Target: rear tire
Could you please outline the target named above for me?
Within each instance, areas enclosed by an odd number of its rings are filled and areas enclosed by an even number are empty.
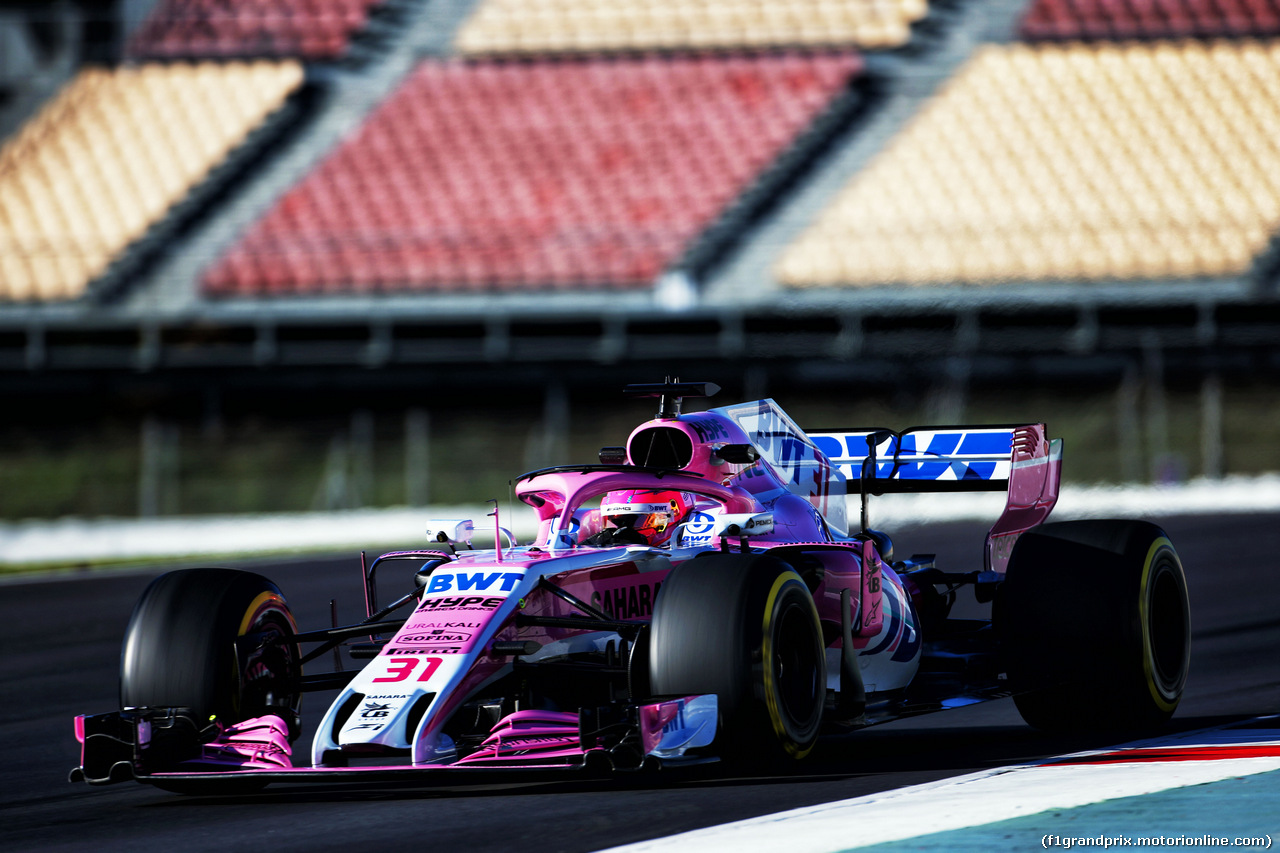
[[[821,723],[826,694],[825,657],[816,607],[805,583],[789,565],[771,556],[709,553],[676,567],[664,582],[655,605],[649,644],[650,683],[653,695],[669,697],[713,693],[718,695],[719,725],[716,742],[722,760],[745,762],[801,759],[814,747]]]
[[[168,707],[188,709],[199,727],[216,720],[228,724],[267,714],[280,715],[289,725],[291,738],[296,737],[301,670],[298,646],[289,640],[298,630],[282,593],[271,581],[255,573],[226,569],[206,568],[172,572],[159,576],[146,588],[134,609],[121,652],[120,707]]]
[[[1052,732],[1112,731],[1139,732],[1158,728],[1172,716],[1183,694],[1190,663],[1189,601],[1184,571],[1173,544],[1159,527],[1142,521],[1100,520],[1046,524],[1022,535],[1014,548],[997,602],[996,626],[1000,634],[1010,685],[1019,692],[1014,699],[1025,722]]]

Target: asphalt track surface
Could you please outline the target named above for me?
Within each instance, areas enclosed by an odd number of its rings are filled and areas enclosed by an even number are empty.
[[[71,726],[74,715],[115,709],[120,641],[135,599],[158,569],[140,573],[94,573],[53,580],[38,579],[0,584],[0,738],[5,756],[0,765],[0,851],[359,851],[423,849],[468,851],[589,851],[798,807],[819,804],[1106,744],[1098,738],[1044,736],[1023,725],[1009,699],[867,729],[826,749],[785,776],[745,778],[716,773],[534,782],[506,777],[444,788],[402,787],[273,786],[254,796],[184,797],[133,783],[94,788],[65,781],[79,757]],[[1181,553],[1191,589],[1193,661],[1190,682],[1173,727],[1192,729],[1280,711],[1280,515],[1177,517],[1163,524]],[[252,566],[280,583],[303,627],[328,624],[330,598],[336,597],[344,621],[363,609],[357,560],[342,558]],[[943,568],[967,571],[979,557],[984,527],[957,523],[898,533],[898,553],[936,552]],[[333,694],[308,695],[303,722],[314,725]],[[387,601],[394,593],[389,572],[380,584]],[[306,734],[294,749],[307,756]]]

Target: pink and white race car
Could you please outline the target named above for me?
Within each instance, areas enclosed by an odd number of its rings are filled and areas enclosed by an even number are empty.
[[[396,778],[495,768],[628,769],[719,761],[774,764],[804,758],[826,736],[884,721],[1013,694],[1025,720],[1046,730],[1147,729],[1167,721],[1181,698],[1189,665],[1189,602],[1183,570],[1169,537],[1146,521],[1105,520],[1044,524],[1058,496],[1062,442],[1046,438],[1043,425],[804,432],[770,399],[681,415],[681,399],[715,393],[709,382],[628,386],[627,394],[661,399],[658,416],[633,430],[625,446],[602,449],[599,463],[534,471],[517,479],[515,493],[540,519],[536,541],[521,546],[495,523],[495,548],[473,550],[471,519],[443,523],[426,549],[385,554],[363,568],[368,618],[356,625],[300,631],[279,588],[256,573],[214,568],[170,572],[151,582],[136,606],[123,643],[120,711],[75,719],[83,756],[71,779],[97,784],[132,778],[174,791],[241,789],[282,781]],[[969,569],[955,572],[937,568],[933,554],[898,558],[887,535],[867,527],[867,496],[889,492],[964,492],[1006,490],[1007,503]],[[310,757],[294,755],[303,692],[340,690],[312,736]],[[408,592],[384,608],[376,602],[375,574],[392,566],[404,567]],[[992,607],[992,619],[952,618],[956,590],[966,586]],[[361,667],[307,674],[306,666],[341,649]],[[861,523],[846,521],[847,494],[861,495]]]

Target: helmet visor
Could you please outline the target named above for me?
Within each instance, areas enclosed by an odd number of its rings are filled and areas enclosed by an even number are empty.
[[[653,530],[661,532],[669,525],[671,516],[668,511],[653,513],[631,513],[605,516],[606,522],[620,528],[625,527],[640,531]]]

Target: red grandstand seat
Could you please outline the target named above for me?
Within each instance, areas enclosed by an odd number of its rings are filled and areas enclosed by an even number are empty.
[[[1275,0],[1244,0],[1257,34],[1273,34],[1280,30],[1280,8]]]
[[[684,57],[526,62],[423,62],[355,135],[279,203],[290,212],[259,227],[277,239],[293,231],[298,239],[318,224],[335,234],[362,235],[380,254],[362,257],[345,246],[332,263],[316,263],[313,282],[301,281],[302,290],[319,291],[333,267],[346,270],[348,288],[387,287],[420,289],[633,286],[653,278],[845,83],[861,63],[848,53],[826,56]]]
[[[367,25],[369,8],[384,0],[324,0],[318,3],[307,0],[221,0],[214,4],[199,0],[160,0],[128,45],[130,57],[193,56],[215,57],[256,55],[285,56],[297,55],[315,59],[332,59],[344,55],[352,33]]]
[[[1238,0],[1219,0],[1219,8],[1221,13],[1222,31],[1226,34],[1236,36],[1244,35],[1250,32],[1252,24],[1242,2]]]

